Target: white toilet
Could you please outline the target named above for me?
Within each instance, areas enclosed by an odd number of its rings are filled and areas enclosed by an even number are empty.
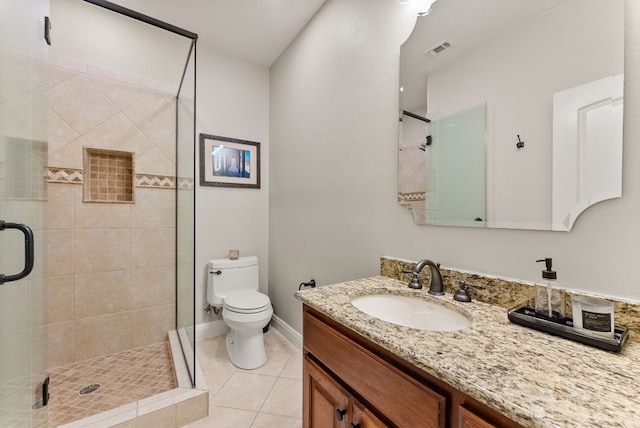
[[[267,358],[264,346],[263,330],[268,324],[273,314],[273,310],[269,297],[259,292],[258,258],[254,256],[245,256],[235,260],[227,259],[210,260],[208,264],[207,299],[210,306],[223,308],[222,315],[223,319],[230,329],[226,337],[227,350],[230,360],[235,366],[245,369],[253,369],[259,367],[265,363]]]

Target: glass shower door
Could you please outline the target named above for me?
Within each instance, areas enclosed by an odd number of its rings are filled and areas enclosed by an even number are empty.
[[[0,4],[0,221],[0,255],[0,291],[0,426],[32,426],[46,424],[46,410],[40,408],[42,399],[42,382],[45,376],[46,331],[44,325],[45,293],[42,260],[45,246],[43,236],[43,216],[46,197],[45,169],[47,164],[46,121],[47,49],[43,36],[44,18],[48,13],[48,0],[3,0]],[[33,271],[29,270],[30,261],[35,261]]]
[[[432,224],[456,226],[486,227],[486,104],[459,112],[431,122],[433,142],[427,149],[429,185],[427,192],[427,204],[433,204],[426,209],[434,208],[435,218],[431,218]]]
[[[176,140],[176,204],[177,208],[176,221],[177,244],[176,251],[176,283],[177,293],[176,318],[178,335],[193,384],[195,386],[195,273],[194,269],[195,241],[195,107],[196,81],[196,40],[193,39],[177,97],[176,120],[177,125]]]

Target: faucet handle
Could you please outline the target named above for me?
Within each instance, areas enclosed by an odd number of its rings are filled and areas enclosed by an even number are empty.
[[[404,270],[400,272],[410,274],[413,276],[409,282],[408,287],[414,289],[422,289],[423,287],[421,280],[419,278],[419,273],[414,270],[408,271]]]
[[[479,285],[469,284],[464,281],[459,281],[459,289],[455,293],[453,298],[457,301],[464,302],[471,302],[471,298],[468,292],[468,287],[479,289],[485,289],[486,287]]]
[[[423,287],[422,283],[417,272],[412,272],[413,275],[408,285],[409,288],[416,289],[422,289]]]
[[[460,281],[459,284],[459,288],[455,293],[453,297],[454,301],[465,302],[471,302],[471,298],[467,290],[467,285],[464,281]]]

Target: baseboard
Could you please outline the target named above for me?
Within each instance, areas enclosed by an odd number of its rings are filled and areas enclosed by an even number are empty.
[[[213,321],[196,325],[196,340],[204,338],[213,337],[225,334],[230,330],[223,319]]]
[[[298,349],[302,350],[302,336],[298,332],[277,316],[273,314],[271,321],[271,327],[275,328],[282,336]],[[195,331],[197,340],[210,337],[213,337],[225,334],[230,330],[223,320],[218,320],[196,325]]]
[[[302,335],[295,330],[285,322],[276,315],[272,315],[271,326],[277,330],[283,336],[293,345],[300,350],[302,350]]]

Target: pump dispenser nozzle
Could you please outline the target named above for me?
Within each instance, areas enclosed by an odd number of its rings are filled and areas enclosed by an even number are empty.
[[[535,262],[545,262],[546,269],[542,271],[542,277],[545,279],[557,279],[557,274],[556,272],[552,270],[552,258],[545,258],[543,259],[538,260]]]
[[[553,317],[553,307],[554,303],[552,299],[553,289],[553,284],[557,278],[557,273],[552,268],[552,258],[543,258],[545,259],[536,260],[536,262],[545,262],[545,270],[542,271],[542,277],[546,287],[536,287],[536,311],[544,314],[551,318]],[[564,316],[564,294],[563,290],[558,290],[559,297],[558,302],[554,302],[558,305],[558,311],[560,316]]]

